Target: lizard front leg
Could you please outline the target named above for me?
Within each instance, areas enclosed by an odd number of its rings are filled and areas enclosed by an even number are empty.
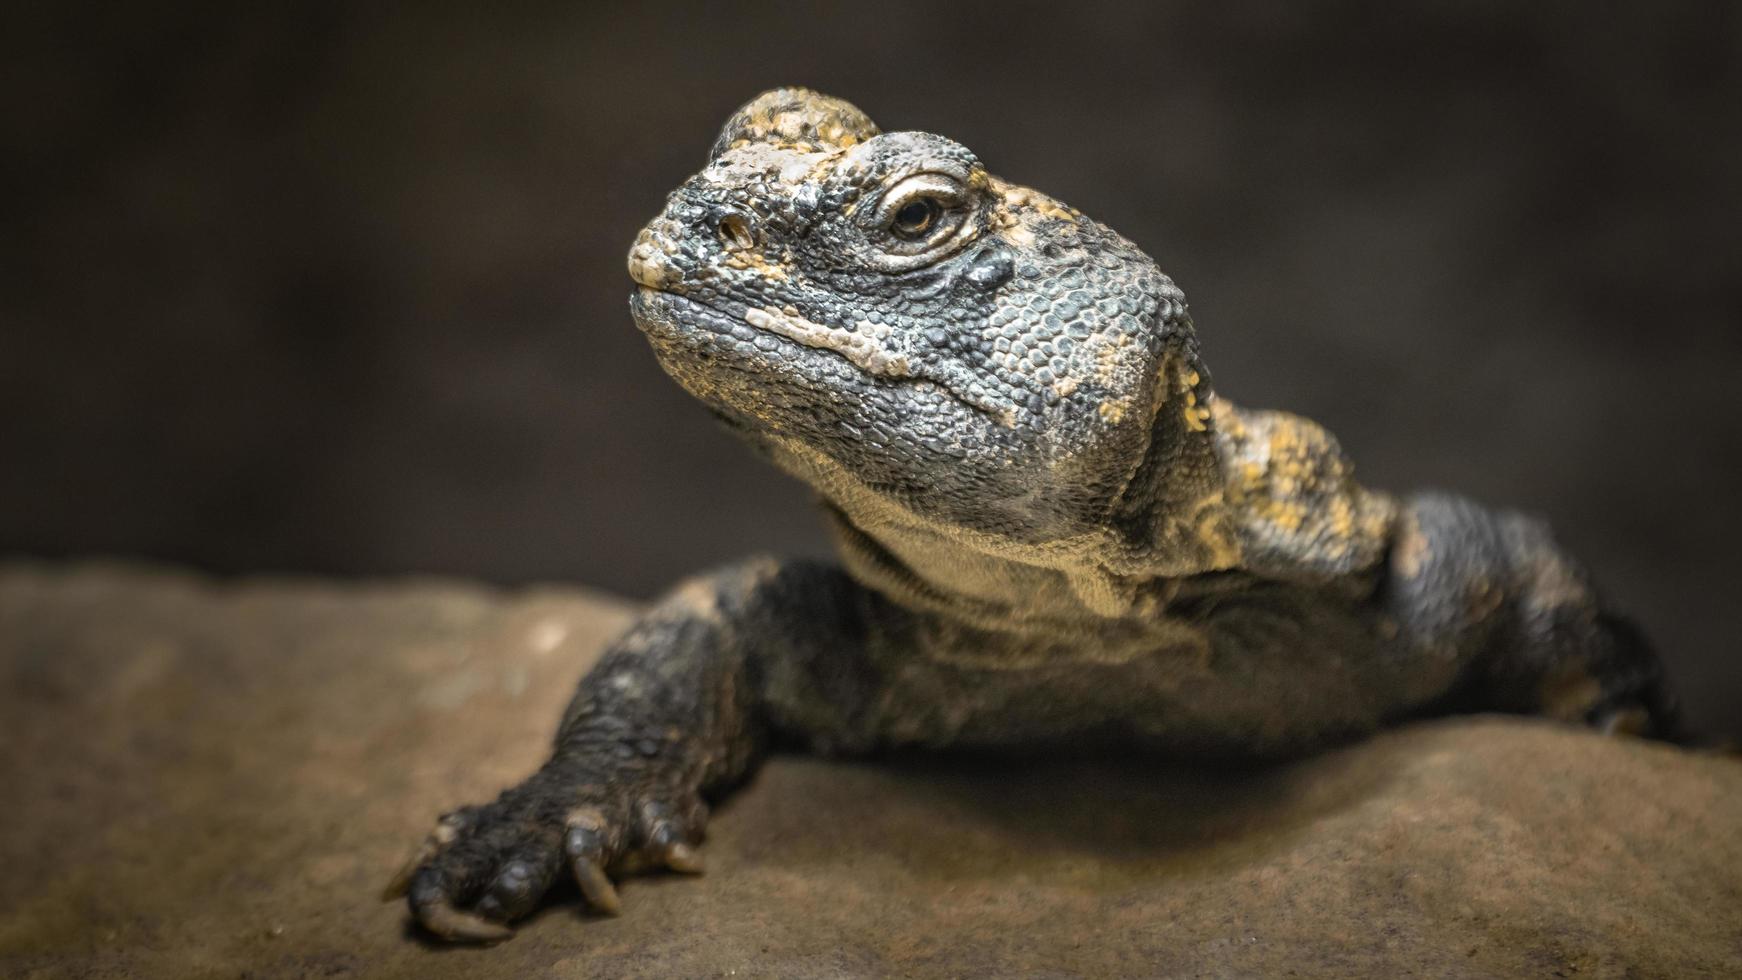
[[[447,940],[490,942],[510,936],[507,923],[531,913],[562,873],[572,874],[587,902],[598,911],[615,914],[620,903],[611,876],[651,867],[694,873],[702,867],[696,847],[703,833],[709,799],[744,778],[757,763],[774,729],[760,689],[764,675],[811,669],[837,655],[847,660],[864,644],[858,611],[867,597],[838,571],[822,565],[758,561],[695,580],[665,598],[610,648],[581,682],[559,728],[553,755],[535,774],[487,804],[463,807],[444,816],[417,855],[387,890],[405,896],[418,923]]]
[[[1582,568],[1559,548],[1543,523],[1516,513],[1491,511],[1452,495],[1422,494],[1408,500],[1392,551],[1385,597],[1389,612],[1413,642],[1468,663],[1464,683],[1449,705],[1454,708],[1538,714],[1600,728],[1673,740],[1685,738],[1659,660],[1640,631],[1603,601]]]

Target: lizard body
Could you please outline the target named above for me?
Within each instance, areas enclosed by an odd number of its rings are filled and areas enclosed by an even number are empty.
[[[757,559],[690,582],[657,605],[585,678],[561,724],[551,762],[494,802],[449,813],[397,883],[423,925],[450,939],[499,940],[567,868],[595,908],[618,908],[612,874],[650,866],[695,871],[707,801],[731,787],[773,746],[856,754],[892,747],[1130,746],[1194,758],[1295,755],[1410,717],[1455,710],[1515,711],[1666,734],[1674,721],[1657,662],[1637,632],[1609,608],[1539,522],[1439,493],[1395,497],[1363,488],[1332,435],[1306,418],[1236,407],[1214,391],[1181,290],[1134,244],[1067,205],[991,176],[968,148],[930,133],[882,132],[855,106],[799,88],[762,94],[728,120],[702,171],[677,189],[631,250],[632,313],[666,371],[768,459],[817,489],[837,535],[841,566]]]

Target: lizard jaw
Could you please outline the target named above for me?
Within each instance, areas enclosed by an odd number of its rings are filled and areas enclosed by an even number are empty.
[[[738,317],[719,307],[677,291],[654,288],[643,283],[632,296],[632,314],[643,331],[686,332],[696,328],[675,309],[687,304],[724,325],[738,320],[751,328],[807,349],[825,351],[839,357],[871,377],[901,385],[930,385],[950,399],[1007,430],[1016,427],[1016,408],[972,395],[968,380],[940,370],[948,365],[915,365],[906,354],[889,352],[877,335],[883,330],[865,322],[852,331],[813,322],[803,317],[768,307],[747,309]],[[721,325],[705,328],[724,333]]]
[[[911,377],[910,363],[905,355],[888,351],[873,334],[869,323],[861,323],[855,331],[819,324],[798,315],[767,307],[747,310],[743,318],[752,327],[782,336],[805,346],[833,351],[841,355],[867,373],[878,377],[903,378]]]

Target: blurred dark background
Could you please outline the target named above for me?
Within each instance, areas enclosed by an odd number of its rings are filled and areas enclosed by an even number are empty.
[[[1742,519],[1732,468],[1742,437],[1742,10],[1730,2],[994,4],[867,1],[833,6],[579,5],[176,4],[15,8],[0,43],[0,222],[0,553],[163,557],[226,573],[454,574],[508,583],[562,579],[645,597],[685,573],[750,551],[821,552],[828,547],[804,491],[748,456],[662,375],[627,317],[626,247],[672,186],[698,168],[720,122],[760,88],[801,83],[855,100],[885,127],[938,130],[974,147],[995,173],[1051,192],[1135,238],[1187,289],[1221,392],[1250,405],[1287,407],[1328,423],[1378,487],[1444,486],[1542,513],[1661,642],[1697,722],[1741,734]]]

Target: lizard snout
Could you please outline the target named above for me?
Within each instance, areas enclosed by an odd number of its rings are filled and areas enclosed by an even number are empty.
[[[671,224],[670,219],[660,218],[651,223],[640,232],[628,255],[627,266],[630,277],[639,285],[657,290],[670,289],[680,281],[682,275],[671,259],[675,250],[672,235],[662,233],[661,224]]]

